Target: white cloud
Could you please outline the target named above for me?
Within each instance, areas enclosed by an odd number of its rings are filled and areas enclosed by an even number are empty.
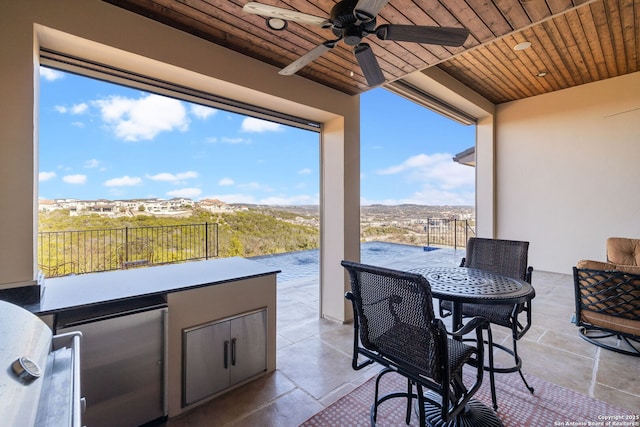
[[[131,186],[139,185],[142,181],[142,179],[138,177],[123,176],[119,178],[115,178],[105,181],[104,185],[108,187],[112,187]]]
[[[190,108],[191,113],[196,117],[196,118],[204,120],[211,116],[216,114],[217,110],[213,108],[201,105],[193,104]]]
[[[251,139],[246,139],[239,137],[207,137],[205,141],[208,143],[214,144],[219,143],[232,144],[251,143]]]
[[[170,191],[166,193],[168,196],[173,197],[179,197],[195,199],[196,198],[202,193],[201,189],[195,188],[182,188],[184,189],[179,189]]]
[[[39,172],[39,182],[44,182],[54,178],[57,176],[55,172]]]
[[[475,201],[475,168],[458,164],[452,161],[452,155],[448,153],[438,153],[432,155],[420,154],[409,158],[400,164],[391,166],[385,169],[377,171],[377,175],[396,175],[401,174],[405,182],[420,185],[420,189],[413,194],[404,198],[383,200],[370,200],[362,199],[360,203],[367,204],[377,203],[386,204],[401,204],[405,203],[437,205],[473,205]]]
[[[83,166],[86,168],[95,168],[99,167],[100,163],[97,159],[92,159],[85,161]]]
[[[250,142],[242,138],[237,138],[223,137],[221,140],[221,142],[231,144],[237,144],[245,142]]]
[[[251,117],[248,117],[243,120],[241,127],[242,131],[247,132],[257,132],[255,133],[268,132],[279,131],[283,130],[283,126],[277,123]]]
[[[101,111],[102,118],[113,130],[116,136],[127,141],[150,140],[154,138],[161,132],[167,132],[175,130],[187,131],[189,123],[185,107],[180,101],[170,98],[151,94],[138,99],[134,99],[117,96],[113,96],[107,99],[92,101]]]
[[[299,169],[298,174],[311,174],[311,169],[307,168],[305,168],[300,170]]]
[[[77,115],[85,113],[88,109],[89,105],[85,103],[79,103],[81,104],[76,104],[69,107],[58,105],[54,106],[54,109],[59,113],[64,114],[69,113],[73,115]]]
[[[223,178],[218,181],[218,185],[223,186],[230,186],[234,184],[234,180],[230,178],[224,177],[226,178]]]
[[[88,108],[88,105],[85,103],[82,103],[74,105],[71,108],[71,113],[74,114],[81,114],[85,112]]]
[[[67,175],[63,177],[63,181],[66,183],[71,184],[83,184],[87,181],[87,176],[82,174],[74,174],[70,175]]]
[[[377,171],[378,174],[383,175],[388,175],[400,173],[405,171],[433,167],[432,166],[446,163],[455,164],[452,160],[453,155],[446,153],[438,153],[433,155],[419,154],[409,158],[399,165],[395,165],[385,169]]]
[[[194,171],[186,171],[188,172],[183,172],[175,174],[169,173],[161,173],[153,175],[146,175],[147,178],[156,181],[172,182],[174,183],[183,181],[189,179],[197,178],[200,175]]]
[[[40,67],[40,77],[47,81],[53,81],[64,78],[64,73],[60,72],[60,71],[44,67]]]

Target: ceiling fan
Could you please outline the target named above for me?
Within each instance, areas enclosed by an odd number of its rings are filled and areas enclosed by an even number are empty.
[[[412,42],[450,46],[462,46],[470,32],[465,28],[385,24],[376,27],[376,17],[379,12],[390,0],[341,0],[332,8],[329,19],[256,2],[249,2],[244,5],[243,11],[265,17],[269,28],[276,30],[286,29],[288,21],[331,29],[336,38],[322,43],[280,71],[280,75],[292,75],[336,46],[339,41],[353,47],[353,52],[369,86],[373,87],[382,84],[385,80],[377,60],[369,44],[361,41],[368,36],[374,34],[381,40]]]

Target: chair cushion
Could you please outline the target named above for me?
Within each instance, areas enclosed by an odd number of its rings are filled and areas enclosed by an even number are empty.
[[[607,259],[608,262],[621,265],[636,266],[640,266],[640,239],[636,239],[616,237],[612,237],[607,239],[606,243]]]
[[[640,266],[628,265],[622,265],[610,262],[605,262],[589,260],[581,260],[577,263],[576,267],[580,269],[600,270],[605,271],[620,271],[633,274],[640,274]]]
[[[500,304],[496,305],[480,304],[466,303],[462,305],[463,317],[474,317],[479,316],[488,319],[491,323],[510,328],[512,328],[512,322],[511,315],[514,308],[514,304]],[[441,308],[447,311],[452,311],[453,305],[451,301],[441,300],[440,303]],[[517,311],[518,313],[522,311],[522,307],[520,304]]]
[[[512,320],[511,315],[514,309],[514,304],[499,304],[495,305],[466,303],[468,304],[463,304],[463,317],[474,317],[479,316],[488,319],[490,323],[510,328],[512,328]],[[522,311],[521,308],[521,304],[518,307],[518,312]]]
[[[612,316],[583,310],[581,313],[581,319],[582,321],[591,325],[619,332],[633,336],[640,336],[640,321],[636,320],[624,319],[616,316]]]

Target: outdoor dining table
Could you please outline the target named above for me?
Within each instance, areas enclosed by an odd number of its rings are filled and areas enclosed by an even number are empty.
[[[428,281],[431,287],[431,291],[434,298],[452,301],[452,324],[453,330],[458,330],[462,325],[462,303],[489,304],[516,304],[528,302],[535,297],[535,291],[531,284],[524,281],[483,270],[464,267],[425,267],[408,270],[414,273],[423,275]]]
[[[516,304],[528,302],[535,297],[535,291],[531,284],[524,281],[483,270],[464,267],[425,267],[410,269],[410,272],[423,275],[430,284],[433,297],[439,299],[452,301],[452,327],[454,331],[460,329],[463,324],[462,307],[463,303],[488,304]],[[478,401],[471,399],[459,425],[479,426],[486,427],[503,425],[499,418],[490,408]],[[509,349],[494,344],[493,345],[510,353]],[[485,370],[493,370],[493,367],[485,366]],[[492,383],[492,394],[495,394]],[[453,425],[458,425],[454,421]]]

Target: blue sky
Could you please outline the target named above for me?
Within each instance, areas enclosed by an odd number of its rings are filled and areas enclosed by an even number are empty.
[[[189,197],[194,200],[213,198],[229,203],[249,203],[279,205],[319,204],[319,134],[174,99],[41,67],[39,147],[39,198],[114,199]],[[361,95],[361,204],[474,205],[474,169],[452,162],[452,156],[474,145],[475,127],[461,125],[378,87]]]

